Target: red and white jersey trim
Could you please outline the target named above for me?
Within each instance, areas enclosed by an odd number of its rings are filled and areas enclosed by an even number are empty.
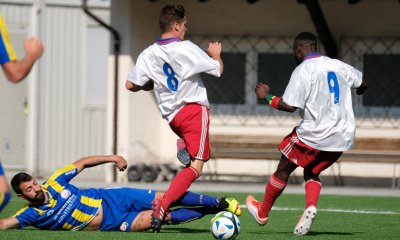
[[[207,135],[209,118],[207,108],[208,107],[202,106],[202,131],[200,141],[199,149],[198,154],[196,157],[196,159],[203,159],[204,150],[205,146],[206,140]]]

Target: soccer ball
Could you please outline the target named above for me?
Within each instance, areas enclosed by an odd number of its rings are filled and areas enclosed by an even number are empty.
[[[240,222],[236,215],[226,211],[224,211],[217,213],[211,220],[210,225],[211,223],[210,229],[211,231],[213,236],[217,239],[226,239],[230,240],[235,239],[238,234],[239,234],[240,228]]]

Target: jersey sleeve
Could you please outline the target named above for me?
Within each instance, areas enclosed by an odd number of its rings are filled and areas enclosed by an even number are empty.
[[[358,70],[352,66],[344,63],[345,65],[345,70],[347,78],[348,83],[351,88],[358,88],[362,83],[362,78],[363,74]]]
[[[304,109],[305,103],[310,91],[311,81],[310,83],[311,76],[308,76],[303,66],[298,66],[293,72],[290,79],[288,84],[282,97],[282,99],[287,105],[299,108]]]
[[[2,65],[5,63],[16,60],[16,55],[14,50],[9,40],[9,39],[6,26],[1,16],[0,17],[0,64]]]
[[[133,68],[128,74],[127,80],[139,86],[144,86],[150,79],[143,70],[144,69],[146,69],[146,64],[144,60],[144,56],[145,54],[144,52],[139,55],[139,56],[134,67]]]
[[[48,183],[51,185],[52,182],[56,182],[62,186],[70,182],[70,180],[78,174],[78,170],[75,166],[74,164],[72,164],[65,166],[65,167],[58,170],[47,180],[47,184]]]
[[[25,206],[16,213],[13,217],[14,217],[18,220],[19,224],[19,227],[22,228],[30,226],[35,225],[36,219],[38,219],[39,215],[39,213],[32,208],[34,207]]]
[[[181,66],[183,66],[186,72],[185,75],[188,76],[192,76],[196,74],[205,73],[218,77],[221,75],[220,68],[220,63],[216,60],[212,59],[208,54],[196,45],[189,41],[184,41],[184,50],[183,48],[177,60]]]

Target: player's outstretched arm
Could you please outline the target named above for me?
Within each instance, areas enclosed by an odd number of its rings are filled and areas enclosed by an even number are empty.
[[[43,46],[40,40],[34,37],[30,37],[25,40],[24,49],[25,47],[25,57],[20,60],[8,62],[2,65],[4,73],[9,81],[16,83],[22,80],[27,76],[37,59],[42,55],[43,51]]]
[[[124,171],[127,167],[127,162],[122,156],[114,155],[110,155],[106,156],[91,156],[82,158],[73,163],[80,173],[83,169],[92,167],[106,163],[111,163],[111,162],[115,163],[117,167],[120,171]]]
[[[7,229],[18,228],[19,224],[19,222],[16,217],[12,217],[10,218],[0,219],[0,229],[2,230]]]
[[[127,79],[125,86],[127,90],[134,92],[141,91],[139,90],[148,91],[153,90],[154,86],[154,85],[153,81],[148,81],[144,86],[140,86],[133,83],[128,80]]]
[[[278,103],[278,110],[289,112],[293,112],[297,110],[297,108],[286,104],[287,103],[284,103],[282,99],[281,97]]]
[[[288,112],[292,112],[296,111],[297,108],[289,105],[283,102],[282,98],[270,94],[271,89],[270,88],[267,84],[260,82],[256,84],[255,92],[258,98],[262,100],[266,100],[268,104],[269,104],[273,107],[279,110]]]
[[[220,74],[222,75],[224,68],[223,62],[221,57],[222,47],[221,43],[217,42],[213,43],[209,43],[209,46],[207,52],[208,53],[210,57],[219,62],[220,66]]]

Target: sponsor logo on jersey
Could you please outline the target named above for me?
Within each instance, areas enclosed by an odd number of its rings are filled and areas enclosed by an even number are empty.
[[[54,212],[54,210],[48,210],[50,211],[46,211],[48,212],[46,213],[48,217],[52,215]]]
[[[61,191],[60,195],[63,199],[67,199],[71,194],[71,192],[69,190],[65,189]]]
[[[66,175],[74,174],[76,171],[76,169],[72,169],[74,170],[71,170],[67,172],[65,172],[65,176]]]
[[[127,232],[128,226],[129,226],[127,222],[123,222],[120,226],[120,230],[125,232],[126,230]]]

